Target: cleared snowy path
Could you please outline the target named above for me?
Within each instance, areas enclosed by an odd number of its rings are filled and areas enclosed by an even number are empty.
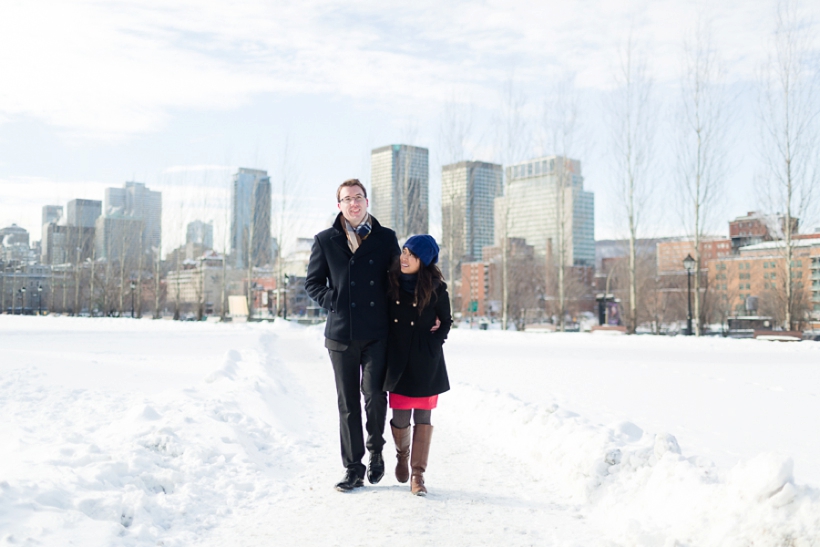
[[[292,414],[305,414],[311,442],[304,444],[299,456],[303,468],[287,479],[281,493],[260,501],[256,509],[237,518],[201,543],[205,545],[272,545],[286,540],[298,545],[434,545],[462,546],[479,545],[608,545],[601,534],[587,524],[578,506],[561,503],[539,472],[499,441],[504,420],[496,420],[488,427],[472,417],[469,400],[449,396],[442,409],[433,412],[435,429],[427,480],[430,493],[425,499],[409,495],[409,485],[400,485],[392,475],[392,439],[386,448],[388,472],[380,483],[343,495],[331,487],[342,475],[338,443],[338,426],[332,373],[319,329],[305,330],[279,330],[267,346],[269,361],[287,369]]]

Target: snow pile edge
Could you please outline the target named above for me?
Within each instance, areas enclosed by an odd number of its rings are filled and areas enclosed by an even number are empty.
[[[724,472],[704,457],[685,455],[674,436],[666,432],[649,434],[630,422],[607,426],[593,423],[581,416],[552,403],[540,405],[526,403],[508,394],[489,392],[468,384],[460,384],[449,394],[448,403],[457,415],[470,415],[475,421],[491,429],[493,442],[506,443],[508,452],[532,467],[544,486],[578,507],[585,517],[595,521],[617,541],[629,544],[668,546],[820,546],[820,490],[795,482],[791,457],[765,452]],[[514,462],[498,462],[502,469]]]

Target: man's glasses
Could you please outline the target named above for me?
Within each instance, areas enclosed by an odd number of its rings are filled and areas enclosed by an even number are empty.
[[[346,197],[340,200],[340,203],[342,203],[346,205],[350,205],[355,202],[355,203],[359,204],[363,203],[366,199],[365,197],[361,195],[357,195],[357,196],[350,197]]]

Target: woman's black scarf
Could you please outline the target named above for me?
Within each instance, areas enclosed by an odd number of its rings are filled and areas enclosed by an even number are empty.
[[[409,274],[399,273],[399,284],[402,290],[410,294],[415,294],[415,291],[418,278],[418,274]]]

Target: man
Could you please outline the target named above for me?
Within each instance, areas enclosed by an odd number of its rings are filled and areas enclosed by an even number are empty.
[[[365,188],[356,178],[342,183],[337,190],[337,206],[340,211],[333,225],[315,236],[305,283],[307,294],[329,312],[325,332],[325,343],[334,371],[340,420],[341,454],[346,473],[335,489],[345,492],[364,485],[365,470],[371,484],[379,483],[384,474],[383,447],[385,443],[383,435],[387,409],[387,398],[383,389],[386,367],[386,340],[388,335],[387,272],[393,260],[400,252],[395,232],[382,226],[367,211],[369,204]],[[366,445],[363,438],[360,398],[360,391],[364,395],[367,439]],[[367,471],[362,461],[366,447],[370,453]]]

